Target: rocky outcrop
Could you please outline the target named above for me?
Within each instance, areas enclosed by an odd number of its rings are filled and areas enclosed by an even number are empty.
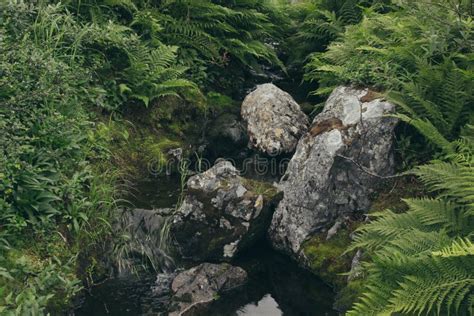
[[[306,115],[301,111],[299,106],[290,95],[272,84],[264,84],[258,86],[256,90],[247,95],[243,102],[241,109],[241,115],[247,125],[247,130],[250,140],[250,145],[267,154],[288,153],[294,151],[300,137],[307,131],[308,119]]]
[[[286,172],[279,183],[284,196],[273,217],[269,233],[273,246],[300,259],[305,256],[302,246],[305,241],[316,235],[324,233],[333,228],[338,218],[351,213],[367,211],[370,205],[370,196],[377,187],[381,177],[392,174],[394,165],[392,150],[393,133],[397,120],[384,115],[394,112],[394,107],[391,103],[376,98],[377,94],[366,89],[356,89],[349,87],[338,87],[327,100],[324,110],[315,118],[309,131],[299,142],[296,151],[289,164]],[[330,235],[336,233],[331,230]]]
[[[276,202],[276,189],[271,185],[240,177],[239,173],[229,161],[221,161],[205,172],[191,177],[187,183],[187,191],[184,201],[173,217],[171,229],[172,235],[183,257],[197,261],[210,260],[230,260],[240,251],[251,244],[255,240],[263,235],[271,219],[271,214]]]
[[[178,274],[172,283],[171,287],[172,293],[170,311],[169,316],[191,315],[198,310],[202,310],[207,305],[218,297],[222,293],[234,289],[243,285],[247,280],[247,272],[240,267],[236,267],[226,263],[220,264],[204,263]]]

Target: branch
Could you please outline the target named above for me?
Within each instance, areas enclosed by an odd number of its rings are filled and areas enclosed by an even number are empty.
[[[363,166],[357,162],[352,158],[337,154],[336,156],[344,159],[353,163],[354,164],[361,170],[369,175],[382,179],[391,179],[406,176],[406,174],[404,173],[399,174],[390,176],[382,176],[378,174],[374,173],[367,168]]]

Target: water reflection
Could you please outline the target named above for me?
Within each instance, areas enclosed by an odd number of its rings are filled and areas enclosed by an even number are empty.
[[[295,263],[287,257],[277,253],[271,249],[269,245],[262,241],[237,259],[234,264],[243,268],[248,272],[249,280],[246,285],[229,293],[224,294],[201,313],[193,316],[267,316],[317,316],[338,315],[332,308],[334,297],[333,291],[312,274],[297,267]],[[152,289],[155,285],[156,275],[150,274],[139,277],[135,275],[110,280],[92,289],[90,293],[86,294],[81,305],[75,312],[75,316],[93,316],[112,315],[116,316],[165,315],[169,297],[166,293],[158,295]],[[153,179],[144,181],[138,185],[132,202],[138,207],[148,208],[161,207],[169,207],[175,203],[178,195],[179,179],[169,177],[164,179]]]
[[[283,315],[280,309],[278,304],[275,300],[270,294],[266,294],[262,299],[255,304],[253,303],[248,304],[237,311],[237,315],[242,316],[278,316]]]

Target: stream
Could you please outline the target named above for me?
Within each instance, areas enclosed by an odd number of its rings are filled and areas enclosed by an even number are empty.
[[[266,241],[262,240],[249,250],[238,257],[232,264],[242,267],[248,272],[249,280],[246,285],[223,295],[210,305],[205,314],[199,315],[214,316],[236,315],[243,316],[274,316],[283,315],[287,316],[308,315],[338,315],[332,308],[334,297],[333,290],[312,274],[298,267],[295,263],[285,256],[273,251]],[[128,275],[110,279],[94,287],[86,293],[79,308],[73,313],[77,316],[114,315],[120,316],[131,315],[166,315],[165,310],[169,297],[154,290],[156,286],[156,274],[151,272],[138,275]],[[173,207],[179,195],[179,178],[169,178],[147,179],[138,184],[133,194],[133,204],[140,208]],[[183,263],[177,265],[186,266],[190,264]]]

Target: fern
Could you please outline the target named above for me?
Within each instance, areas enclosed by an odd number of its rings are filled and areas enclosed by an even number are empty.
[[[451,245],[448,246],[438,251],[432,252],[433,256],[439,256],[444,258],[451,257],[474,255],[474,245],[469,239],[465,238],[459,238],[458,240],[454,240]]]
[[[474,39],[473,27],[466,7],[461,5],[455,8],[441,0],[433,1],[402,1],[388,13],[381,13],[371,8],[364,10],[364,17],[359,24],[346,26],[346,32],[330,44],[326,52],[313,54],[306,66],[306,80],[319,82],[318,94],[326,94],[336,86],[342,84],[351,84],[367,86],[386,91],[387,98],[398,106],[398,118],[416,128],[420,134],[428,140],[428,144],[416,137],[416,143],[410,144],[420,152],[431,154],[440,151],[445,155],[453,153],[456,145],[451,142],[458,138],[463,127],[472,121],[474,113],[474,71],[470,46]]]
[[[182,78],[183,75],[187,68],[175,65],[176,61],[176,47],[171,47],[163,45],[153,49],[140,45],[129,51],[130,66],[124,70],[123,78],[126,78],[126,83],[122,83],[121,89],[123,96],[133,98],[141,101],[147,106],[156,99],[162,97],[171,95],[179,97],[182,91],[187,89],[198,90],[197,86],[193,83]]]
[[[158,36],[166,44],[179,46],[178,57],[179,62],[188,67],[192,68],[191,72],[197,81],[205,80],[206,76],[203,72],[213,67],[226,67],[231,63],[237,63],[239,68],[256,71],[260,71],[259,63],[264,62],[284,68],[283,64],[278,58],[275,51],[267,42],[274,41],[277,37],[275,21],[270,21],[269,16],[277,17],[271,5],[254,0],[233,2],[234,1],[170,0],[154,6],[150,5],[144,8],[161,23],[163,29]]]
[[[302,1],[290,7],[290,17],[297,21],[294,25],[295,31],[289,42],[290,61],[298,65],[304,62],[311,53],[323,51],[330,42],[338,38],[345,30],[346,26],[356,24],[361,21],[363,9],[372,6],[376,1],[346,0],[311,0],[309,1]]]
[[[465,315],[472,313],[473,305],[474,275],[474,247],[472,242],[474,227],[474,176],[472,143],[467,139],[460,141],[455,154],[449,155],[446,162],[436,161],[424,166],[417,167],[414,171],[428,189],[437,194],[435,198],[405,199],[409,209],[406,213],[398,214],[388,211],[375,214],[375,220],[358,229],[352,248],[362,247],[368,251],[371,261],[364,264],[367,277],[365,290],[361,298],[353,307],[349,315],[390,315],[398,313],[405,314]]]

